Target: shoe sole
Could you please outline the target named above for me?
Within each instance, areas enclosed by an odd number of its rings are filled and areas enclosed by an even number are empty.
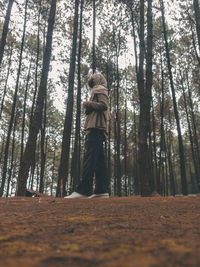
[[[94,198],[99,198],[97,199],[102,198],[109,198],[109,195],[98,195],[94,196],[91,196],[87,198],[93,199]]]

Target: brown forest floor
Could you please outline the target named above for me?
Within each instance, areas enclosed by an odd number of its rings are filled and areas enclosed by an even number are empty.
[[[154,197],[150,198],[132,197],[113,198],[107,199],[90,199],[76,200],[48,198],[0,198],[0,266],[42,266],[96,266],[111,267],[116,266],[120,267],[173,266],[200,266],[200,197]]]

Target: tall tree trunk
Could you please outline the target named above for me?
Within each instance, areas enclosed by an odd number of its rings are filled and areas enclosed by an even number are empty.
[[[71,167],[72,185],[72,190],[74,191],[80,180],[80,153],[79,149],[80,145],[80,129],[81,109],[81,60],[82,40],[82,26],[83,8],[84,0],[81,1],[80,14],[80,19],[79,38],[79,42],[78,61],[78,86],[77,91],[76,110],[76,117],[75,136],[74,149],[73,151]]]
[[[152,172],[152,191],[153,193],[156,189],[156,187],[158,176],[158,166],[157,159],[157,155],[156,151],[157,153],[156,136],[156,131],[155,118],[154,109],[153,100],[152,102],[152,125],[153,139],[152,160],[151,166],[153,171]],[[153,163],[153,158],[154,160],[154,165]],[[154,179],[154,175],[155,173],[155,177]],[[154,169],[153,167],[154,166]]]
[[[7,90],[7,88],[8,80],[11,69],[11,63],[13,48],[13,44],[10,49],[10,54],[8,62],[8,66],[6,78],[4,89],[2,98],[1,102],[0,115],[0,120],[2,116],[2,113],[4,105],[5,98]]]
[[[128,193],[128,186],[127,181],[128,183],[127,176],[127,97],[126,99],[127,92],[125,92],[125,104],[124,121],[124,169],[125,185],[125,194],[127,197]]]
[[[54,147],[53,160],[52,169],[51,184],[51,196],[53,196],[53,189],[55,174],[55,168],[56,154],[56,140],[54,143]]]
[[[183,195],[187,195],[188,194],[187,183],[185,165],[185,160],[183,143],[182,138],[180,123],[177,105],[176,100],[175,90],[174,86],[173,77],[171,66],[170,54],[169,49],[167,34],[165,19],[164,6],[163,0],[160,0],[161,13],[162,17],[163,31],[165,41],[165,45],[167,61],[169,76],[171,89],[173,101],[174,111],[176,122],[178,135],[179,149],[180,167],[181,177],[182,191]]]
[[[96,39],[96,0],[93,0],[93,40],[92,55],[92,68],[94,74],[96,70],[96,45],[96,43],[95,45]]]
[[[39,137],[40,141],[38,141],[36,147],[37,145],[36,154],[36,191],[39,191],[39,182],[40,170],[39,166],[40,158],[40,152],[39,154],[40,148],[41,136]]]
[[[43,117],[42,122],[43,120],[41,127],[41,142],[40,146],[41,150],[41,164],[40,181],[39,192],[42,193],[43,193],[44,189],[44,176],[45,168],[46,158],[45,145],[46,143],[47,141],[47,138],[45,139],[46,130],[46,115],[47,103],[47,99],[45,95],[45,99],[44,108]]]
[[[121,163],[120,159],[121,147],[120,149],[121,143],[121,139],[120,120],[120,105],[119,101],[120,97],[119,92],[120,88],[119,75],[119,55],[121,47],[121,40],[120,31],[118,34],[118,43],[117,45],[116,38],[116,33],[114,28],[113,30],[113,39],[115,48],[116,68],[115,78],[117,83],[115,89],[116,90],[115,97],[115,102],[116,110],[115,108],[116,124],[116,178],[117,186],[116,184],[117,194],[119,196],[121,196],[122,192],[121,183]]]
[[[5,148],[3,172],[2,177],[2,181],[0,189],[0,196],[2,196],[4,189],[6,177],[7,170],[8,156],[9,152],[10,138],[13,126],[14,119],[16,106],[17,100],[18,91],[20,75],[21,71],[22,62],[23,52],[25,37],[26,26],[27,18],[27,12],[28,0],[26,0],[25,9],[24,23],[22,39],[20,52],[19,63],[17,74],[16,84],[15,86],[15,90],[14,94],[12,107],[11,116],[8,129],[6,144]]]
[[[72,47],[70,62],[69,74],[68,85],[68,92],[67,107],[65,119],[63,135],[62,142],[62,147],[60,163],[58,177],[56,196],[65,196],[66,194],[66,187],[68,175],[69,167],[69,163],[70,145],[71,137],[72,123],[73,115],[74,93],[74,75],[75,71],[76,53],[77,42],[78,20],[78,16],[79,0],[75,0],[74,24],[73,40]],[[62,185],[62,189],[61,191],[61,187]]]
[[[40,0],[39,5],[38,15],[37,28],[37,44],[36,55],[35,72],[35,85],[32,104],[31,110],[30,125],[32,122],[34,112],[35,102],[37,93],[38,85],[38,68],[39,62],[40,46],[40,22],[41,8],[41,4],[42,0]]]
[[[38,91],[37,102],[32,122],[29,129],[29,134],[28,139],[19,171],[18,179],[17,184],[17,195],[22,196],[26,194],[26,185],[28,177],[30,166],[33,159],[36,147],[37,136],[40,128],[41,128],[42,119],[42,115],[47,86],[48,75],[52,48],[52,42],[54,23],[56,11],[56,0],[52,0],[48,24],[48,28],[46,40],[46,46],[44,55],[42,72],[40,84]]]
[[[21,149],[20,158],[20,162],[22,161],[24,146],[24,139],[25,123],[26,111],[27,97],[29,84],[30,76],[31,67],[31,63],[30,63],[27,77],[26,86],[24,97],[24,104],[23,111],[22,126],[21,142]]]
[[[30,121],[29,126],[32,122],[34,111],[35,105],[37,92],[38,86],[38,70],[39,64],[40,46],[40,22],[41,8],[41,4],[42,0],[40,0],[38,9],[38,13],[37,30],[37,44],[36,55],[35,72],[35,77],[34,90],[32,103]],[[33,188],[33,183],[35,172],[36,163],[35,156],[36,158],[35,152],[31,163],[31,169],[30,186],[32,190]],[[45,41],[46,27],[46,23],[45,21],[45,26],[43,32],[44,41],[43,42],[43,47],[45,47]]]
[[[108,157],[107,155],[108,163],[108,172],[109,188],[109,194],[111,194],[111,123],[109,123],[108,139]],[[107,67],[107,73],[106,78],[107,76],[107,81],[108,81],[109,75],[109,71]],[[109,93],[110,91],[110,87],[108,82],[108,91]],[[111,99],[110,101],[110,111],[111,109]]]
[[[1,40],[0,45],[0,68],[1,66],[2,60],[3,58],[4,50],[6,42],[8,31],[8,30],[10,19],[11,12],[14,0],[9,0],[9,1],[6,14],[3,28]]]
[[[165,157],[165,179],[166,183],[165,181],[166,185],[166,196],[170,195],[169,194],[169,183],[168,172],[168,168],[167,155],[166,146],[165,137],[164,139],[164,143],[165,153],[164,151]]]
[[[133,164],[134,170],[133,174],[134,180],[134,191],[135,195],[139,195],[140,193],[140,184],[138,167],[138,154],[137,137],[137,128],[136,113],[134,108],[133,112],[134,116],[134,142],[135,146],[134,149],[134,153],[133,157],[134,159]]]
[[[121,162],[120,158],[121,148],[120,150],[121,142],[121,138],[120,123],[120,119],[119,96],[119,75],[118,56],[117,58],[117,100],[116,98],[117,104],[116,120],[117,124],[117,195],[120,196],[121,196],[122,192],[121,191]]]
[[[159,160],[159,169],[157,183],[157,191],[160,195],[162,190],[161,188],[160,179],[160,178],[162,162],[162,152],[164,152],[164,95],[164,77],[163,64],[162,57],[162,53],[160,50],[161,62],[161,92],[160,109],[160,143]]]
[[[8,197],[9,196],[10,184],[12,178],[13,168],[14,159],[15,145],[15,133],[17,122],[17,114],[15,117],[13,131],[12,146],[11,157],[11,161],[9,170],[8,175],[8,180],[7,184],[6,197]]]
[[[140,102],[140,107],[139,130],[139,156],[138,154],[139,171],[141,182],[141,196],[151,196],[151,189],[149,183],[149,175],[151,172],[150,160],[150,156],[148,144],[148,137],[150,130],[150,107],[151,99],[152,77],[152,36],[153,38],[152,31],[153,27],[152,22],[152,0],[148,0],[147,21],[147,47],[146,70],[146,87],[144,81],[144,54],[145,50],[144,35],[144,1],[140,0],[140,50],[139,63],[138,82],[138,86]]]
[[[199,4],[199,0],[193,0],[194,11],[195,15],[196,29],[198,42],[199,48],[199,52],[200,50],[200,11]]]
[[[190,122],[188,109],[187,104],[186,95],[184,86],[183,82],[183,78],[181,77],[181,84],[183,95],[184,100],[184,104],[186,115],[187,123],[188,125],[189,137],[191,148],[193,164],[195,173],[195,178],[196,176],[197,185],[199,182],[199,178],[200,176],[198,164],[196,158],[195,152],[193,139],[191,126]],[[183,75],[179,75],[181,76]]]
[[[0,164],[1,166],[3,155],[5,143],[5,134],[6,136],[5,131],[4,129],[3,136],[1,139],[1,143],[0,156]]]
[[[195,117],[193,105],[192,96],[190,87],[189,83],[188,74],[186,74],[187,85],[189,98],[190,110],[192,122],[193,134],[194,138],[194,142],[195,154],[196,154],[195,159],[197,163],[198,179],[197,184],[198,182],[198,189],[200,192],[200,158],[199,143],[197,134],[197,130]]]

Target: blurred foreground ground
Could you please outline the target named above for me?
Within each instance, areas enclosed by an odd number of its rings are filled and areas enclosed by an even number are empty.
[[[154,197],[150,198],[132,197],[115,197],[108,199],[88,199],[78,200],[47,198],[0,198],[0,266],[6,267],[15,266],[25,267],[30,266],[73,266],[132,267],[138,267],[159,266],[163,267],[174,266],[200,266],[200,197]]]

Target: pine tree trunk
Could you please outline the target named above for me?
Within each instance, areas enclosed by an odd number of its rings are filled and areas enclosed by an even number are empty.
[[[198,42],[199,50],[200,52],[200,11],[199,4],[199,0],[193,0],[194,11],[195,15],[196,29]]]
[[[2,110],[3,112],[5,98],[7,90],[7,88],[8,80],[11,69],[11,63],[13,48],[13,44],[10,49],[10,54],[8,62],[8,66],[6,78],[4,89],[2,98],[1,102],[0,115],[0,120],[2,116]]]
[[[14,0],[9,0],[9,1],[6,14],[3,28],[1,40],[0,45],[0,67],[2,62],[4,51],[5,46],[8,32],[8,30],[10,19],[11,12]]]
[[[193,133],[194,139],[194,146],[195,154],[195,159],[197,163],[197,164],[198,180],[197,180],[199,192],[200,190],[200,156],[199,145],[197,133],[197,130],[195,117],[193,105],[192,96],[189,84],[188,75],[186,75],[187,83],[188,92],[189,98],[190,110],[192,122]]]
[[[152,123],[153,139],[153,154],[152,158],[154,158],[154,163],[153,165],[153,161],[151,165],[152,165],[152,168],[154,164],[155,165],[154,170],[155,176],[155,180],[154,178],[154,174],[152,177],[153,184],[152,191],[153,192],[157,190],[156,186],[158,178],[158,171],[157,154],[156,137],[156,133],[155,118],[153,102],[152,100]]]
[[[145,50],[144,33],[144,1],[140,0],[140,50],[139,63],[138,82],[138,86],[140,102],[140,107],[139,130],[139,152],[138,157],[139,169],[139,173],[141,181],[141,196],[151,196],[151,189],[149,183],[149,174],[151,173],[150,158],[150,154],[148,144],[148,138],[150,130],[150,107],[151,99],[152,77],[152,36],[153,38],[152,31],[153,27],[152,22],[152,0],[148,0],[147,23],[147,47],[146,70],[146,87],[144,81],[144,54]]]
[[[51,184],[51,196],[53,196],[53,187],[54,183],[55,169],[56,154],[56,142],[55,140],[54,147],[53,160],[52,169]]]
[[[4,155],[4,163],[3,168],[2,181],[0,189],[0,198],[3,194],[6,178],[7,169],[8,159],[9,149],[11,132],[12,132],[13,125],[15,114],[16,105],[17,101],[18,90],[19,86],[19,82],[21,70],[23,53],[25,37],[26,26],[27,18],[27,12],[28,0],[26,0],[25,9],[24,23],[22,39],[20,52],[19,63],[17,74],[16,84],[15,86],[15,90],[14,94],[12,107],[11,116],[8,129],[7,137]]]
[[[189,137],[191,148],[193,164],[195,172],[195,176],[196,178],[197,184],[199,183],[199,179],[200,175],[198,165],[196,158],[195,152],[193,139],[191,126],[189,116],[188,110],[186,97],[185,90],[182,78],[181,76],[181,85],[183,94],[184,102],[184,106],[186,114],[187,123],[188,125]]]
[[[34,91],[32,105],[31,110],[30,125],[32,122],[34,112],[35,102],[37,93],[38,85],[38,68],[39,62],[40,46],[40,22],[41,8],[41,4],[42,0],[40,0],[39,5],[38,15],[37,28],[37,45],[36,56],[35,73],[35,84],[34,88],[35,87]]]
[[[136,114],[135,110],[133,111],[134,117],[134,145],[135,143],[134,154],[133,156],[134,160],[133,164],[134,170],[133,174],[134,180],[134,189],[135,189],[134,191],[135,195],[139,195],[140,193],[140,186],[139,175],[138,166],[139,168],[138,161],[138,154],[137,137],[137,127]]]
[[[63,135],[62,142],[62,147],[60,163],[59,170],[57,187],[56,196],[65,196],[66,194],[66,187],[68,175],[69,167],[69,161],[70,147],[71,135],[72,125],[73,115],[74,93],[74,75],[75,71],[76,53],[77,42],[78,20],[78,16],[79,0],[75,0],[74,24],[73,40],[71,55],[69,72],[68,87],[68,92],[67,107],[65,119]]]
[[[161,74],[162,78],[161,91],[160,111],[160,143],[159,160],[159,167],[157,183],[157,191],[160,195],[161,194],[160,177],[161,172],[162,158],[161,159],[162,154],[164,151],[164,95],[165,97],[164,90],[164,76],[163,65],[162,58],[162,54],[160,51],[161,59]]]
[[[78,61],[78,86],[77,91],[76,110],[76,117],[75,136],[74,149],[72,159],[71,169],[72,185],[72,190],[73,192],[78,184],[79,184],[80,180],[80,153],[79,149],[80,145],[80,129],[81,109],[81,60],[82,40],[82,24],[83,12],[83,8],[84,0],[81,1],[80,14],[80,19],[79,38],[79,42]]]
[[[5,141],[5,131],[4,129],[3,137],[1,139],[1,144],[0,157],[0,164],[1,166],[4,151]]]
[[[34,155],[36,147],[37,136],[40,128],[41,128],[42,119],[42,115],[44,103],[46,92],[48,76],[52,47],[52,42],[54,23],[56,11],[56,0],[52,0],[51,5],[50,15],[49,16],[48,27],[45,52],[44,55],[42,72],[40,84],[38,91],[37,102],[32,122],[29,129],[29,134],[28,139],[19,171],[18,179],[17,184],[17,196],[24,196],[26,193],[26,185],[28,177],[29,171]]]
[[[124,121],[124,169],[125,185],[125,194],[127,197],[128,193],[128,186],[127,181],[128,183],[127,176],[127,101],[126,96],[125,97],[125,106]],[[125,92],[125,95],[128,95],[127,94],[127,92]]]
[[[187,195],[188,194],[187,183],[185,165],[185,160],[183,143],[182,138],[180,123],[177,105],[176,100],[175,89],[174,87],[173,76],[171,68],[171,63],[169,49],[167,34],[165,19],[164,8],[163,0],[160,0],[161,12],[162,17],[163,31],[165,42],[166,55],[167,59],[167,63],[169,75],[171,89],[173,101],[174,111],[176,122],[178,135],[179,149],[180,165],[181,177],[182,191],[183,195]]]
[[[171,152],[171,143],[169,140],[166,145],[167,154],[167,158],[169,167],[170,185],[170,191],[171,195],[175,196],[176,192],[175,183],[175,177],[173,167]]]
[[[43,193],[44,189],[44,177],[45,167],[46,159],[45,144],[47,143],[44,141],[48,139],[46,138],[45,140],[46,128],[46,111],[47,105],[46,100],[47,102],[46,96],[45,98],[44,109],[42,122],[41,129],[41,142],[40,146],[41,150],[41,164],[40,181],[39,192],[42,193]]]
[[[21,149],[20,158],[20,162],[22,161],[24,146],[24,138],[25,124],[26,110],[26,106],[27,96],[29,84],[30,76],[31,64],[30,62],[28,74],[27,76],[26,87],[24,95],[24,104],[23,111],[22,126],[21,142]]]
[[[12,146],[11,157],[11,161],[8,174],[8,180],[7,184],[6,197],[8,197],[9,196],[10,184],[12,178],[13,168],[14,159],[15,145],[15,133],[17,122],[17,114],[15,117],[13,131]]]
[[[92,68],[94,74],[96,70],[96,45],[96,43],[95,45],[96,39],[96,0],[93,0],[93,40],[92,55]]]

